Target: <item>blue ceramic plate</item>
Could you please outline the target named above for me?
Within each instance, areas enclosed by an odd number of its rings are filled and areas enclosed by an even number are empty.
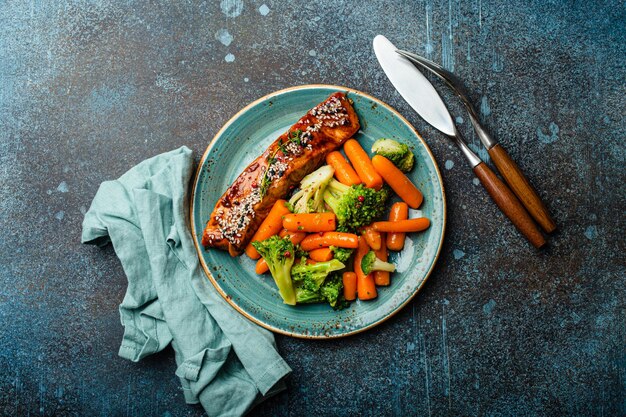
[[[432,271],[441,249],[446,221],[445,195],[439,170],[428,147],[407,120],[386,104],[364,93],[345,87],[325,85],[306,85],[282,90],[263,97],[247,106],[230,119],[212,140],[202,158],[196,176],[192,195],[191,222],[195,243],[201,263],[209,279],[221,294],[232,306],[249,319],[270,330],[292,336],[306,338],[329,338],[345,336],[366,330],[384,321],[398,311],[414,297]],[[352,100],[362,126],[356,137],[365,149],[369,150],[374,140],[383,137],[397,139],[410,145],[416,157],[416,167],[410,174],[411,179],[423,193],[424,201],[419,210],[432,221],[427,232],[408,234],[403,252],[390,253],[390,259],[397,267],[389,287],[380,287],[376,301],[354,302],[346,310],[334,311],[328,304],[321,304],[290,306],[283,304],[272,278],[269,274],[261,276],[254,274],[255,262],[246,256],[231,258],[227,252],[216,250],[204,250],[200,243],[204,227],[218,199],[243,169],[271,143],[309,110],[336,91],[345,91]]]

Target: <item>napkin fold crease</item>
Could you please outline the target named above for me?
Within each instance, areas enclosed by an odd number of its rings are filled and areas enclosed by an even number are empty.
[[[214,289],[200,267],[188,224],[188,188],[192,173],[193,159],[191,150],[185,146],[141,162],[117,180],[102,183],[84,219],[82,242],[103,246],[111,242],[128,279],[127,291],[120,306],[120,316],[125,331],[118,355],[128,360],[137,361],[172,344],[177,364],[176,374],[180,379],[186,403],[201,403],[210,416],[242,415],[256,403],[285,388],[281,379],[291,371],[277,351],[272,333],[250,322],[233,309]]]

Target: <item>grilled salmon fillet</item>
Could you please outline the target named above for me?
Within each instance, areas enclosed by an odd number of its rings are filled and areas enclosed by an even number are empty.
[[[323,102],[313,108],[286,132],[275,141],[239,175],[217,202],[203,233],[202,244],[205,248],[215,248],[228,251],[233,257],[241,254],[277,200],[288,196],[289,192],[307,175],[316,169],[324,161],[327,154],[338,148],[359,130],[360,124],[351,102],[344,93],[336,92]]]

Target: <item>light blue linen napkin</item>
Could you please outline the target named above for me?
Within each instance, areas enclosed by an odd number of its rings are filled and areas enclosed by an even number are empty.
[[[176,375],[180,378],[187,403],[201,403],[210,416],[240,416],[258,402],[284,388],[282,378],[291,371],[277,351],[273,335],[247,320],[226,303],[209,282],[200,266],[188,225],[188,189],[193,167],[192,151],[185,146],[141,162],[117,180],[102,183],[83,221],[82,242],[103,246],[111,241],[128,279],[128,289],[119,308],[124,334],[119,353],[121,357],[135,361],[163,349],[171,342],[174,349],[177,365]]]

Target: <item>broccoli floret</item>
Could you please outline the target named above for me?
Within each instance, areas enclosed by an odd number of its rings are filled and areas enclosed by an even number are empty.
[[[329,275],[323,284],[320,288],[319,292],[321,297],[324,301],[328,302],[330,306],[337,310],[344,309],[346,302],[343,296],[343,282],[340,273],[334,273]]]
[[[254,241],[252,244],[266,261],[270,270],[272,276],[278,288],[280,294],[285,304],[292,305],[296,305],[296,297],[291,276],[291,270],[294,263],[295,255],[295,247],[288,237],[282,238],[275,235],[263,241]]]
[[[383,215],[385,208],[385,203],[389,195],[387,188],[384,188],[379,191],[366,187],[361,184],[353,186],[347,186],[333,179],[328,184],[324,193],[324,200],[337,217],[337,231],[355,233],[360,227],[368,225],[377,218]]]
[[[376,140],[372,146],[371,151],[388,159],[403,172],[407,172],[411,171],[414,165],[414,156],[407,145],[396,141],[392,139],[381,138],[381,139]]]
[[[318,290],[328,275],[332,272],[345,268],[345,264],[333,258],[332,260],[324,262],[318,262],[314,264],[300,263],[294,265],[291,271],[292,279],[297,282],[303,282],[304,285],[313,290]]]
[[[326,301],[336,310],[340,310],[348,306],[350,304],[345,299],[343,293],[343,282],[341,274],[335,274],[332,274],[328,277],[320,288],[320,294],[323,298]]]
[[[329,181],[333,178],[334,170],[330,165],[325,165],[303,178],[300,184],[300,190],[293,195],[289,201],[290,206],[293,208],[292,212],[297,213],[321,212],[325,211],[323,198],[323,194]]]
[[[309,303],[315,303],[328,302],[331,307],[336,310],[340,310],[347,307],[350,303],[345,300],[343,293],[343,282],[340,274],[331,274],[324,282],[317,292],[312,290],[303,285],[297,285],[296,290],[297,302],[302,304]]]
[[[319,290],[311,290],[307,288],[302,285],[296,285],[295,289],[296,299],[297,303],[301,304],[318,303],[324,302],[325,298],[321,295]]]
[[[374,251],[370,251],[362,258],[361,265],[361,269],[363,273],[368,274],[373,271],[380,271],[395,272],[395,265],[388,262],[383,261],[377,258]]]
[[[334,258],[335,259],[345,264],[346,264],[353,253],[354,251],[353,249],[343,248],[332,246],[330,248],[333,254]]]
[[[292,276],[295,283],[296,302],[300,303],[309,303],[322,302],[327,299],[321,294],[321,288],[330,273],[346,268],[344,264],[334,259],[326,262],[321,262],[311,265],[304,263],[300,263],[293,266],[292,271]]]

